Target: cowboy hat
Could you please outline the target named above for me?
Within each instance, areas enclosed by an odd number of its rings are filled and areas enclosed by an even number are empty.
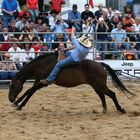
[[[79,43],[88,48],[89,48],[93,45],[92,44],[88,37],[83,35],[83,36],[78,38]]]

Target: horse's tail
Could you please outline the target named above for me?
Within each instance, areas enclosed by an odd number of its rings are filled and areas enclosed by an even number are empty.
[[[104,66],[109,73],[112,79],[112,81],[116,88],[117,88],[121,91],[130,99],[131,98],[127,95],[137,96],[135,94],[131,92],[127,89],[126,88],[122,82],[120,80],[113,69],[108,65],[102,62],[101,64]]]

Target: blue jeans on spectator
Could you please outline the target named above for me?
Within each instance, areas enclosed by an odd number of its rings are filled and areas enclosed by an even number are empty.
[[[61,68],[70,64],[73,62],[76,62],[71,58],[73,57],[69,56],[64,59],[58,62],[57,63],[54,68],[50,74],[47,78],[47,79],[49,82],[53,82],[57,76],[61,69]]]
[[[103,42],[107,41],[105,40],[98,39],[97,48],[98,51],[107,51],[107,44]],[[105,59],[105,53],[101,53],[101,58],[102,60]]]
[[[38,10],[29,10],[29,11],[31,15],[31,20],[34,21],[35,21],[38,16],[39,12],[38,14]]]
[[[0,80],[5,80],[12,79],[14,76],[15,78],[16,72],[0,72]]]
[[[122,43],[121,49],[120,47],[119,49],[119,44],[117,43],[113,43],[112,46],[113,48],[112,49],[113,51],[124,50],[130,50],[131,49],[131,45],[130,44],[126,42],[127,43]],[[113,55],[117,56],[119,54],[117,52],[113,52]]]
[[[80,24],[76,23],[73,23],[73,25],[76,29],[77,32],[81,32],[81,28]]]
[[[3,27],[8,27],[8,22],[9,24],[11,20],[14,20],[14,16],[6,15],[4,13],[3,18]]]

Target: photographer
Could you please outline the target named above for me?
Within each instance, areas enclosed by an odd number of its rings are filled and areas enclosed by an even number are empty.
[[[91,40],[92,38],[92,34],[95,30],[95,24],[93,23],[93,19],[91,17],[87,17],[84,21],[82,25],[82,29],[83,33],[87,33],[84,35],[87,35]]]
[[[60,15],[57,15],[55,19],[54,25],[53,23],[50,27],[50,28],[52,32],[58,33],[62,34],[60,33],[65,33],[67,28],[69,27],[68,24],[63,21]],[[68,39],[69,38],[65,35],[63,35],[64,41],[67,41]],[[54,38],[55,38],[55,37],[54,36]]]

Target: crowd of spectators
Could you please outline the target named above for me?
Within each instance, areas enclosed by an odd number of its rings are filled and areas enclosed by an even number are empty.
[[[140,28],[140,17],[135,16],[132,9],[129,5],[125,6],[124,11],[113,10],[111,6],[104,10],[102,4],[98,4],[98,10],[94,13],[88,9],[91,7],[87,4],[84,5],[85,11],[78,11],[78,5],[74,4],[71,9],[68,13],[68,19],[62,19],[61,14],[61,8],[64,3],[65,5],[65,0],[57,0],[57,2],[54,0],[49,0],[50,8],[51,11],[47,13],[40,13],[38,6],[38,0],[26,0],[26,4],[22,7],[21,11],[17,11],[17,0],[3,0],[2,7],[1,7],[3,15],[1,16],[0,25],[0,32],[4,32],[0,34],[0,42],[2,42],[0,45],[1,56],[1,60],[9,60],[15,64],[17,70],[21,69],[25,65],[39,55],[42,54],[42,51],[49,51],[59,46],[59,43],[53,43],[56,42],[62,41],[66,42],[69,41],[69,31],[73,25],[76,29],[77,33],[81,33],[76,36],[83,34],[88,36],[92,42],[95,38],[97,44],[96,48],[100,53],[102,59],[106,59],[106,51],[113,51],[111,58],[116,60],[118,57],[118,51],[126,50],[131,51],[135,55],[135,59],[140,59],[140,53],[136,52],[140,49],[140,43],[134,43],[140,41],[140,34],[139,36]]]

